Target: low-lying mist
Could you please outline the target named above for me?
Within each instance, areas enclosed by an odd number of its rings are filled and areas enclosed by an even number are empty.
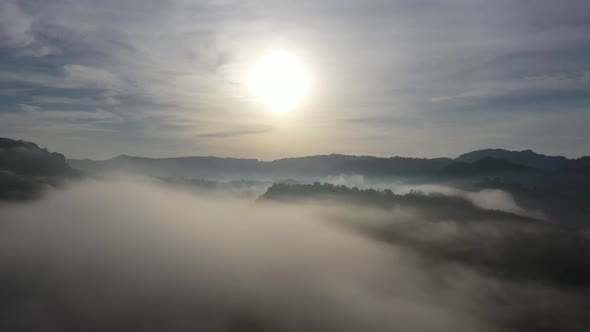
[[[224,196],[209,196],[174,189],[145,179],[86,180],[48,193],[43,200],[0,206],[0,289],[2,296],[0,331],[418,331],[587,331],[590,275],[588,239],[550,226],[508,225],[501,221],[462,223],[446,220],[435,222],[421,221],[409,211],[390,211],[338,205],[258,203]]]

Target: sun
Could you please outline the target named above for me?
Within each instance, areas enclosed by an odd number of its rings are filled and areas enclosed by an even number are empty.
[[[262,103],[270,110],[274,112],[287,112],[297,107],[304,99],[308,92],[309,84],[305,70],[298,58],[287,52],[275,52],[265,57],[253,68],[248,77],[248,86],[252,95]]]

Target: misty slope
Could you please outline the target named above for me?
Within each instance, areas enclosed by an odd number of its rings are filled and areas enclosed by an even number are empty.
[[[64,155],[57,153],[51,153],[44,149],[33,143],[20,140],[14,140],[6,138],[0,138],[0,199],[5,200],[15,200],[28,199],[36,197],[48,186],[56,186],[65,179],[72,178],[78,176],[78,172],[73,169],[67,164]]]

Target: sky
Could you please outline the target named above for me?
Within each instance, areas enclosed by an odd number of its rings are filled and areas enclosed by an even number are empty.
[[[106,159],[122,154],[156,157],[207,155],[273,159],[284,157],[335,153],[384,156],[451,157],[480,148],[532,149],[540,153],[578,157],[590,153],[590,4],[587,0],[386,0],[363,1],[341,0],[310,1],[148,0],[0,0],[0,136],[30,140],[72,158]],[[296,56],[308,75],[309,93],[297,107],[279,116],[271,112],[249,93],[245,77],[260,59],[277,50]]]

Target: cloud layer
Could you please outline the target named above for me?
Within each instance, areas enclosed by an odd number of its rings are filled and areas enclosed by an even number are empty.
[[[213,199],[167,189],[143,180],[119,180],[87,181],[50,193],[45,199],[29,204],[4,205],[1,210],[0,261],[3,297],[1,327],[6,330],[49,331],[203,330],[214,331],[379,331],[387,330],[432,331],[464,329],[471,331],[548,331],[552,330],[585,331],[589,318],[581,311],[588,303],[586,290],[589,261],[583,253],[589,242],[549,228],[489,223],[421,222],[410,214],[338,207],[271,205],[228,199]],[[515,240],[522,240],[531,247],[526,250]]]

